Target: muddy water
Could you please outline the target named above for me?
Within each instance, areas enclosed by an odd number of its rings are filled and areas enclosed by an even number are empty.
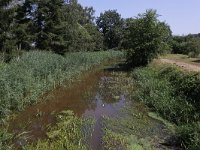
[[[125,93],[121,91],[114,91],[117,93],[112,93],[114,92],[112,88],[114,83],[114,79],[113,79],[112,75],[107,73],[107,74],[101,77],[98,85],[98,89],[97,90],[94,98],[92,98],[96,105],[95,109],[88,109],[84,112],[82,116],[88,118],[86,117],[91,117],[95,118],[96,122],[94,126],[91,139],[89,142],[89,144],[92,150],[97,150],[101,149],[103,133],[103,129],[104,127],[102,123],[104,122],[102,121],[104,117],[109,117],[113,118],[114,117],[121,116],[123,112],[119,111],[125,106],[126,102],[127,102]]]
[[[137,102],[133,102],[131,107],[134,111],[127,117],[132,117],[127,119],[124,117],[126,116],[122,110],[123,108],[127,109],[127,103],[130,107],[130,101],[129,101],[131,93],[129,93],[133,91],[133,87],[131,83],[132,78],[127,77],[127,73],[121,73],[120,69],[118,70],[115,65],[111,65],[108,63],[101,66],[88,73],[83,74],[79,81],[74,82],[70,87],[66,88],[62,87],[58,88],[49,94],[46,94],[47,100],[36,105],[32,106],[28,108],[24,111],[19,114],[10,124],[10,131],[18,135],[14,142],[16,145],[16,147],[21,147],[29,142],[33,142],[39,139],[47,138],[46,134],[48,126],[56,124],[56,115],[60,112],[64,110],[72,110],[77,115],[81,117],[91,117],[95,118],[96,122],[94,126],[91,138],[88,142],[92,150],[97,150],[101,149],[102,143],[103,132],[104,124],[103,126],[104,118],[105,117],[115,118],[120,117],[125,118],[126,125],[121,125],[121,127],[119,128],[123,128],[123,132],[132,133],[142,137],[147,136],[157,136],[160,138],[166,137],[166,132],[162,132],[165,128],[162,123],[159,122],[150,118],[146,114],[146,107],[142,104]],[[129,124],[131,124],[131,129],[135,124],[134,130],[130,130]],[[115,127],[115,124],[110,126]],[[120,124],[119,122],[115,123],[120,125]]]
[[[109,83],[112,79],[111,74],[107,71],[103,70],[108,66],[104,65],[100,66],[89,73],[83,74],[79,81],[74,82],[70,88],[61,87],[55,90],[49,94],[46,94],[47,100],[36,105],[30,107],[25,110],[19,114],[17,116],[10,124],[9,130],[14,133],[17,137],[14,142],[16,145],[21,147],[29,142],[33,142],[39,139],[47,138],[46,131],[47,133],[47,127],[56,123],[56,114],[64,110],[72,110],[76,115],[86,117],[95,117],[97,121],[93,135],[92,145],[100,145],[100,138],[101,132],[100,127],[100,123],[98,123],[103,115],[110,116],[117,115],[118,109],[124,105],[124,95],[122,94],[116,97],[107,91],[109,88]],[[104,95],[101,94],[104,93]],[[115,106],[112,105],[115,104]]]

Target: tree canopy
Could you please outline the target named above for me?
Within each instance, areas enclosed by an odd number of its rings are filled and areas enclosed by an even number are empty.
[[[146,65],[147,64],[155,58],[156,58],[158,54],[162,53],[164,50],[169,49],[169,47],[167,43],[169,40],[171,36],[171,31],[168,25],[164,22],[159,21],[158,19],[158,15],[155,10],[149,9],[151,10],[147,10],[144,14],[139,14],[135,19],[129,20],[127,28],[126,43],[126,48],[130,50],[128,50],[127,59],[128,63],[133,65],[136,66]]]
[[[94,22],[94,9],[91,7],[83,7],[75,0],[53,0],[55,1],[47,0],[26,0],[23,2],[17,2],[13,3],[13,0],[1,0],[0,11],[0,51],[5,52],[16,50],[29,50],[33,49],[48,50],[53,51],[57,53],[62,54],[69,51],[84,51],[99,50],[103,49],[103,41],[102,34],[98,30]]]
[[[97,18],[94,16],[95,10],[91,7],[84,7],[79,4],[77,0],[53,0],[55,1],[47,0],[23,0],[19,1],[13,0],[0,0],[0,51],[4,53],[10,53],[13,51],[19,51],[24,50],[29,51],[33,49],[52,51],[62,55],[67,52],[86,51],[94,51],[110,49],[124,49],[128,51],[127,60],[128,62],[137,66],[146,64],[165,50],[169,49],[168,43],[171,36],[171,32],[169,26],[164,22],[159,21],[156,11],[152,10],[148,10],[143,14],[139,14],[138,17],[125,19],[115,10],[109,10],[102,13]],[[192,44],[197,49],[197,45]],[[195,42],[191,41],[188,45]]]
[[[104,35],[104,43],[107,48],[110,49],[118,47],[120,42],[122,38],[122,33],[123,21],[120,14],[115,10],[109,10],[102,13],[101,12],[100,17],[97,18],[96,23],[98,27],[100,32]]]

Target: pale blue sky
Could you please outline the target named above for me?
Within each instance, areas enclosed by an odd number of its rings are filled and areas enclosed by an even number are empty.
[[[96,16],[99,16],[100,12],[104,12],[106,10],[113,9],[117,9],[117,10],[124,18],[137,16],[138,13],[143,13],[147,9],[148,9],[152,8],[157,10],[158,14],[162,15],[159,19],[165,21],[171,26],[174,35],[180,34],[179,35],[191,33],[200,33],[200,0],[79,0],[79,4],[80,3],[84,6],[93,6],[96,11]]]

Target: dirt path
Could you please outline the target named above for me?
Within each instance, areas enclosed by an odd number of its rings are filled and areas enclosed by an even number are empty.
[[[166,63],[175,65],[182,68],[183,69],[189,71],[196,72],[200,72],[200,67],[198,66],[183,62],[175,60],[169,59],[160,59],[162,63]]]

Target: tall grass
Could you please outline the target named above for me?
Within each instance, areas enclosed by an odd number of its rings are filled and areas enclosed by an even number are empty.
[[[135,78],[138,89],[135,94],[136,98],[140,99],[150,106],[154,111],[158,112],[161,116],[177,125],[177,134],[180,140],[182,147],[191,149],[200,149],[200,126],[199,122],[200,118],[199,104],[200,82],[200,74],[192,73],[187,73],[175,68],[167,66],[159,65],[150,65],[150,66],[143,68],[136,69],[133,73],[133,77]]]
[[[64,57],[50,52],[34,51],[32,52],[28,52],[23,54],[20,58],[16,58],[11,61],[7,66],[1,67],[0,72],[0,116],[1,118],[12,113],[14,111],[21,110],[28,105],[35,103],[41,95],[50,90],[54,89],[57,85],[61,84],[66,80],[73,80],[77,78],[83,71],[90,69],[93,65],[101,63],[103,61],[116,58],[117,57],[121,57],[123,54],[120,52],[115,51],[103,52],[67,53]]]

